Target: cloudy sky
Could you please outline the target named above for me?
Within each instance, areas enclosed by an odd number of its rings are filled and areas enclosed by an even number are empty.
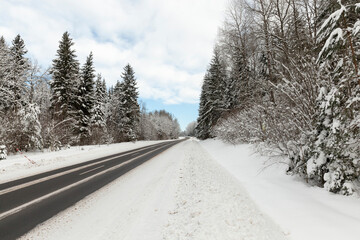
[[[19,33],[24,40],[30,57],[35,59],[45,68],[51,65],[51,61],[55,56],[59,41],[64,31],[68,31],[74,40],[78,58],[82,64],[89,52],[93,52],[96,71],[102,74],[109,86],[114,84],[120,77],[123,68],[128,62],[132,65],[136,73],[141,101],[145,102],[148,110],[165,109],[172,113],[178,118],[182,128],[186,127],[187,123],[196,119],[199,96],[203,75],[210,60],[218,29],[223,21],[227,0],[48,0],[44,1],[36,0],[0,0],[0,33],[9,43]]]

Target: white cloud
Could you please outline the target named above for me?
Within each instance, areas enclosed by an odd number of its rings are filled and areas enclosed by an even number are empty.
[[[105,77],[109,85],[113,84],[119,79],[124,66],[129,63],[134,67],[139,85],[140,96],[144,98],[159,99],[168,104],[185,103],[193,103],[198,101],[202,77],[211,58],[213,45],[217,34],[217,29],[222,23],[227,0],[101,0],[55,0],[51,1],[28,0],[7,1],[1,2],[0,15],[0,33],[10,42],[18,32],[24,39],[31,56],[37,59],[39,63],[45,67],[49,66],[56,53],[59,41],[63,32],[69,31],[75,42],[75,48],[82,63],[91,50],[94,54],[95,69]]]

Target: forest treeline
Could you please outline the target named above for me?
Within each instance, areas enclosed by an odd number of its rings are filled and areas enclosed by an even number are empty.
[[[198,124],[196,129],[198,137],[202,139],[217,137],[232,143],[259,143],[273,154],[288,156],[288,173],[299,175],[311,184],[323,187],[332,192],[348,195],[352,194],[359,187],[360,165],[360,75],[359,69],[360,53],[360,3],[355,0],[233,0],[229,6],[224,24],[220,30],[219,36],[210,65],[204,77],[200,101]]]
[[[145,140],[170,139],[178,137],[180,130],[177,120],[169,113],[163,110],[147,113],[145,106],[140,106],[138,102],[138,90],[134,70],[129,64],[124,67],[121,77],[114,86],[107,88],[104,78],[95,72],[93,61],[93,56],[91,52],[81,67],[73,47],[74,43],[68,32],[65,32],[60,40],[58,50],[50,68],[46,70],[41,70],[37,63],[26,57],[27,52],[24,41],[18,34],[9,46],[3,37],[0,38],[0,145],[5,145],[8,151],[13,152],[20,150],[30,150],[48,148],[55,150],[65,146],[76,145],[113,143],[128,141]]]

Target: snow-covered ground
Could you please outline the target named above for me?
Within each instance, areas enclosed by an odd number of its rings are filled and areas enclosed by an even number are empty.
[[[285,234],[269,217],[262,213],[249,197],[247,193],[235,178],[215,162],[211,157],[200,145],[197,141],[191,140],[176,149],[183,152],[180,165],[179,178],[176,190],[175,199],[176,206],[170,212],[170,216],[164,232],[164,239],[171,240],[177,239],[196,240],[198,239],[203,240],[214,239],[225,240],[266,240],[278,240],[287,239]]]
[[[209,240],[214,239],[224,240],[222,239],[277,240],[286,239],[286,234],[267,216],[260,211],[236,179],[213,160],[197,141],[191,140],[179,144],[124,175],[115,181],[44,223],[25,235],[21,239],[126,239],[130,240],[189,239]]]
[[[360,198],[355,196],[349,197],[333,194],[317,187],[311,187],[299,179],[285,174],[286,165],[272,165],[273,161],[253,153],[252,147],[248,145],[232,145],[223,143],[217,140],[207,140],[200,143],[205,148],[216,161],[221,164],[224,168],[236,177],[249,193],[251,197],[261,209],[278,223],[284,231],[289,233],[290,238],[294,240],[318,240],[322,239],[331,240],[360,240]]]
[[[360,235],[360,199],[356,197],[347,197],[331,194],[322,189],[308,186],[299,179],[284,174],[285,166],[272,164],[266,158],[253,153],[251,146],[247,145],[234,146],[215,140],[199,141],[191,139],[177,145],[131,171],[105,187],[40,225],[27,234],[21,239],[77,239],[178,240],[210,240],[214,239],[279,240],[283,239],[300,240],[339,239],[358,240]],[[6,162],[0,162],[0,168],[8,179],[82,161],[87,158],[94,158],[154,143],[155,142],[140,142],[135,144],[129,143],[106,146],[88,146],[83,150],[74,148],[62,152],[29,154],[30,158],[40,166],[34,166],[18,156],[10,157]]]

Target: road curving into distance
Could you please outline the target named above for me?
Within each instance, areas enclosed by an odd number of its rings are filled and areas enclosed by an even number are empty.
[[[168,141],[108,156],[39,174],[9,182],[0,184],[0,240],[16,239],[32,229],[37,225],[41,223],[62,211],[126,173],[180,142],[187,139],[182,140]]]

